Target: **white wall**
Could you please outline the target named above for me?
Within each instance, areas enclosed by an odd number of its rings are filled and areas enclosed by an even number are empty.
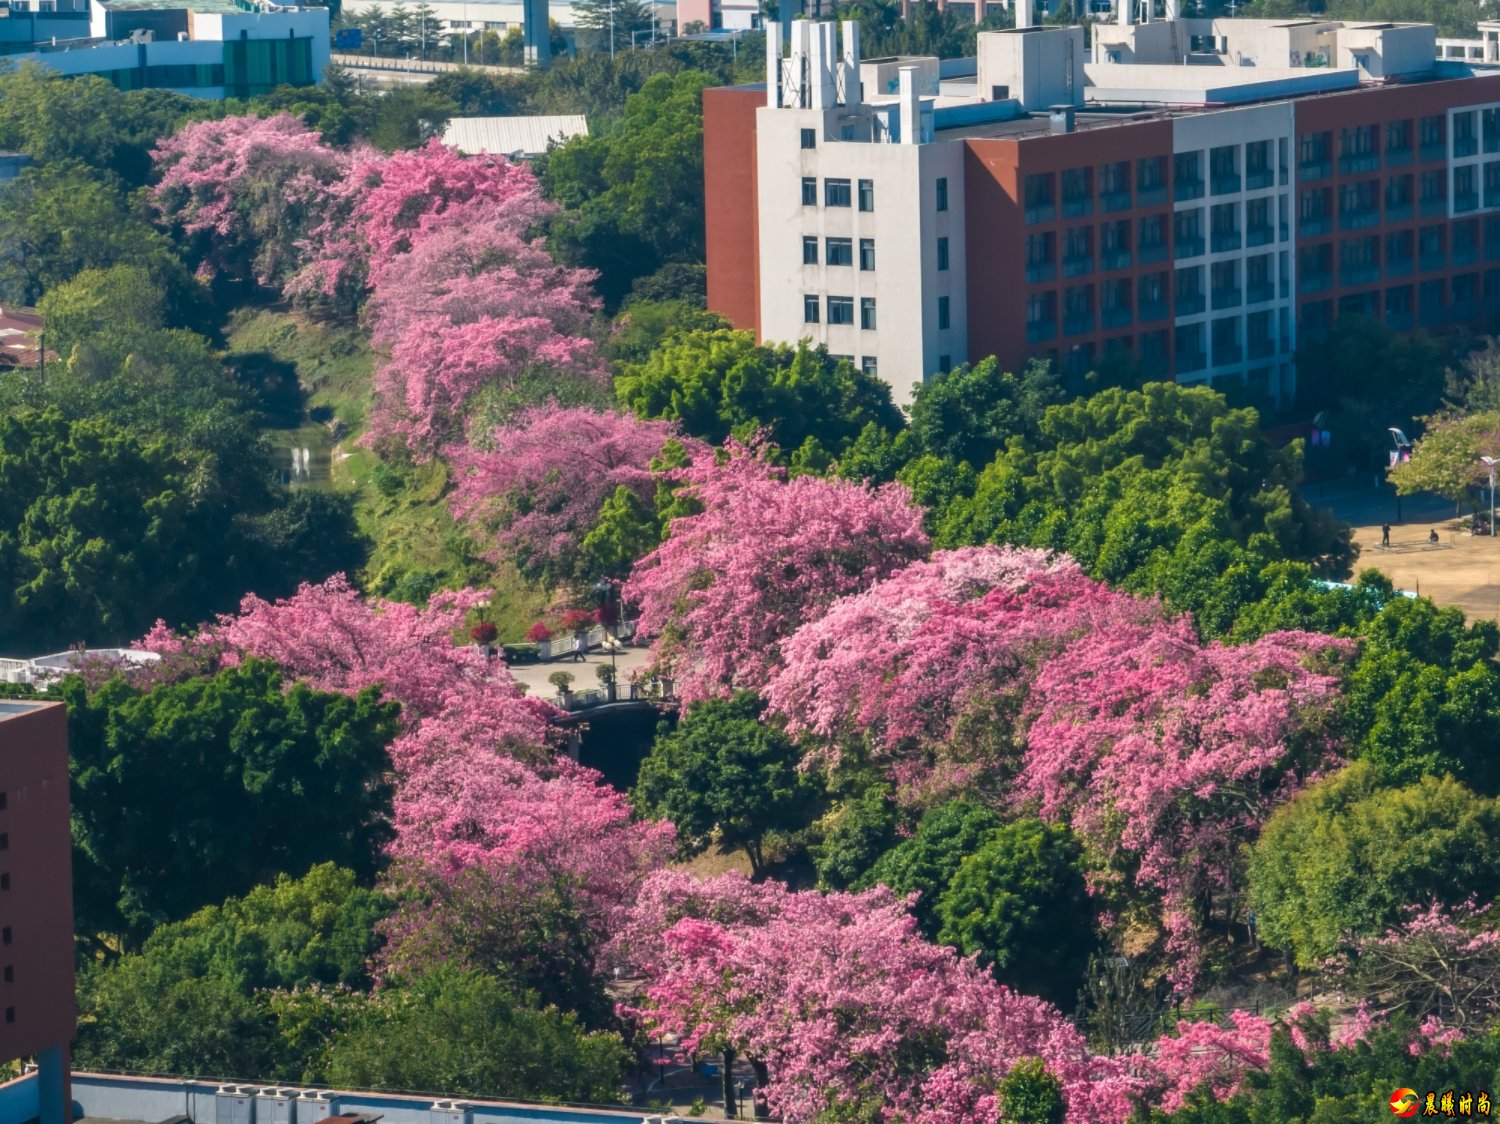
[[[518,0],[430,0],[432,19],[441,26],[435,29],[429,26],[429,34],[461,30],[466,26],[471,31],[492,30],[501,32],[524,26],[523,4]],[[344,9],[346,20],[372,8],[379,9],[388,14],[401,5],[409,12],[414,11],[416,4],[406,0],[348,0]],[[549,7],[549,18],[565,28],[572,28],[577,24],[570,4],[553,0]],[[675,7],[658,5],[659,17],[665,23],[674,17]]]
[[[1010,97],[1020,101],[1027,110],[1038,111],[1057,104],[1083,105],[1085,84],[1082,28],[1073,27],[1038,27],[1029,29],[980,32],[977,44],[979,96],[988,99],[995,86],[1008,86]]]

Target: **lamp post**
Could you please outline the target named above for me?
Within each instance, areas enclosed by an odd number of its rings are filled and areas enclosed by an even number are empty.
[[[1403,451],[1411,449],[1411,443],[1402,430],[1396,427],[1388,427],[1388,432],[1391,436],[1395,447],[1390,463],[1393,467],[1401,461]],[[1402,498],[1398,489],[1396,495],[1396,521],[1399,525],[1402,521]]]
[[[1496,469],[1500,459],[1488,456],[1481,456],[1479,460],[1487,466],[1490,502],[1490,515],[1488,532],[1492,537],[1495,533],[1495,516],[1496,504],[1495,499]]]
[[[617,591],[615,583],[607,577],[602,577],[594,585],[592,591],[599,605],[602,619],[604,615],[604,611]],[[605,624],[606,635],[611,641],[609,647],[612,671],[616,671],[616,658],[617,640],[614,629],[611,624]]]

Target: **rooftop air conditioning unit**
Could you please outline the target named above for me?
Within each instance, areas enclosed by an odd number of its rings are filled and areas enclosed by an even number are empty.
[[[430,1111],[430,1124],[472,1124],[473,1118],[472,1106],[466,1102],[456,1100],[454,1101],[438,1101],[434,1103]]]
[[[217,1089],[215,1097],[215,1124],[255,1124],[255,1087],[232,1085],[223,1085]]]
[[[296,1124],[298,1091],[294,1089],[274,1087],[261,1089],[259,1097],[260,1103],[258,1114],[260,1124]]]
[[[297,1119],[300,1124],[315,1124],[337,1114],[336,1098],[333,1094],[319,1090],[304,1090],[301,1094],[297,1108]]]

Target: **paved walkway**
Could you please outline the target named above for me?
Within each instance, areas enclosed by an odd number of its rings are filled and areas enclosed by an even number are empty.
[[[572,686],[575,691],[593,690],[601,686],[596,670],[600,666],[608,666],[611,661],[610,654],[599,647],[590,651],[584,661],[576,662],[570,657],[547,662],[531,663],[510,666],[510,671],[517,680],[528,687],[528,693],[534,697],[553,698],[558,694],[547,678],[560,669],[575,676]],[[617,651],[615,658],[622,698],[628,693],[623,690],[631,670],[646,666],[649,662],[649,651],[643,647],[625,646]]]
[[[1390,487],[1310,486],[1303,492],[1310,503],[1330,509],[1337,518],[1351,523],[1360,552],[1354,571],[1372,567],[1385,573],[1399,589],[1428,596],[1440,605],[1458,605],[1469,617],[1495,619],[1500,616],[1500,538],[1470,535],[1467,505],[1456,515],[1454,502],[1432,495],[1402,497],[1399,523],[1394,492]],[[1382,523],[1391,523],[1391,547],[1381,547]],[[1428,541],[1432,530],[1439,532],[1438,545]]]

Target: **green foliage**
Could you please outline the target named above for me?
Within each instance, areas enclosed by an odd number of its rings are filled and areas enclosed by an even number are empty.
[[[662,525],[658,515],[628,487],[621,484],[602,507],[597,525],[583,538],[582,546],[585,554],[590,560],[589,571],[613,577],[626,577],[634,564],[661,543]]]
[[[984,804],[956,798],[925,813],[913,835],[882,855],[856,884],[860,889],[883,884],[900,896],[916,893],[920,895],[912,911],[923,931],[931,938],[936,938],[942,923],[938,915],[938,903],[965,859],[979,850],[1003,821]]]
[[[536,1009],[527,998],[508,991],[499,981],[479,973],[444,968],[404,986],[384,990],[357,1010],[348,1027],[335,1037],[329,1053],[328,1081],[343,1088],[389,1088],[488,1098],[533,1098],[601,1103],[618,1100],[627,1051],[616,1033],[583,1031],[575,1016],[552,1008]]]
[[[910,427],[900,440],[918,455],[934,456],[953,462],[966,462],[976,471],[988,465],[1013,437],[1036,431],[1047,408],[1066,400],[1057,374],[1050,364],[1034,359],[1018,376],[1000,370],[993,356],[973,366],[963,365],[946,374],[937,374],[920,383],[912,405]]]
[[[313,691],[301,683],[288,688],[276,666],[251,659],[215,675],[143,691],[116,677],[91,692],[78,677],[65,680],[61,692],[68,705],[75,848],[75,897],[79,931],[84,935],[119,934],[126,948],[138,945],[153,925],[185,917],[225,893],[243,893],[281,873],[300,874],[319,862],[335,861],[369,878],[388,832],[389,789],[386,747],[396,729],[397,707],[370,690],[351,697]],[[184,873],[183,855],[192,855],[191,874]]]
[[[937,914],[942,924],[937,940],[957,947],[964,955],[979,953],[982,962],[991,965],[998,979],[1018,990],[1040,996],[1066,1009],[1071,1007],[1086,964],[1095,944],[1092,908],[1084,881],[1082,850],[1067,828],[1025,819],[993,830],[979,850],[964,859],[937,903]]]
[[[760,721],[763,704],[752,692],[740,692],[728,700],[708,700],[693,707],[672,732],[662,731],[642,764],[632,799],[642,813],[669,820],[676,825],[680,847],[687,856],[703,852],[715,840],[722,850],[744,850],[756,878],[765,874],[764,842],[769,834],[794,832],[809,825],[820,793],[812,779],[798,768],[800,752],[788,738]]]
[[[820,887],[829,890],[847,889],[867,880],[867,874],[880,858],[897,844],[902,818],[893,803],[891,789],[883,783],[870,783],[862,787],[850,786],[851,792],[822,823],[822,840],[812,849]]]
[[[1293,951],[1299,964],[1312,967],[1336,951],[1349,935],[1378,933],[1401,918],[1404,906],[1435,900],[1455,903],[1472,894],[1487,902],[1500,888],[1500,807],[1494,800],[1476,795],[1449,777],[1427,777],[1399,790],[1383,786],[1377,768],[1360,761],[1306,791],[1272,815],[1254,849],[1250,869],[1251,897],[1263,942]]]
[[[729,329],[728,322],[716,313],[707,312],[682,299],[661,300],[632,300],[615,319],[614,330],[601,347],[605,356],[620,365],[644,364],[667,337],[682,333],[694,333]]]
[[[1062,1095],[1061,1083],[1048,1071],[1040,1057],[1017,1062],[996,1089],[1003,1120],[1017,1124],[1062,1124],[1066,1116],[1066,1105]]]
[[[291,1029],[291,1019],[274,1017],[262,988],[304,989],[314,985],[367,986],[366,962],[377,946],[371,928],[386,910],[377,894],[359,886],[353,873],[326,862],[296,881],[280,875],[274,885],[258,886],[245,896],[199,910],[185,921],[158,926],[139,952],[85,965],[79,981],[80,1032],[74,1048],[75,1062],[95,1069],[203,1074],[247,1073],[297,1078],[298,1072],[273,1073],[274,1037]]]
[[[813,440],[830,450],[842,450],[869,424],[895,431],[902,423],[885,384],[829,357],[824,348],[755,345],[753,333],[718,329],[677,333],[667,338],[644,363],[628,366],[615,385],[620,402],[641,417],[678,420],[688,434],[719,444],[732,435],[745,439],[764,428],[779,447],[791,454]]]
[[[1433,491],[1456,501],[1465,498],[1471,487],[1488,481],[1488,470],[1481,457],[1500,457],[1500,411],[1488,411],[1463,417],[1427,419],[1428,431],[1417,439],[1410,459],[1393,467],[1388,475],[1400,495],[1409,495],[1425,491]]]
[[[555,239],[570,257],[601,272],[600,290],[608,305],[617,305],[635,278],[651,273],[669,261],[701,262],[705,259],[701,96],[711,77],[691,71],[672,76],[657,73],[627,99],[622,118],[609,129],[574,139],[552,152],[544,164],[544,186],[567,210],[556,226]]]

